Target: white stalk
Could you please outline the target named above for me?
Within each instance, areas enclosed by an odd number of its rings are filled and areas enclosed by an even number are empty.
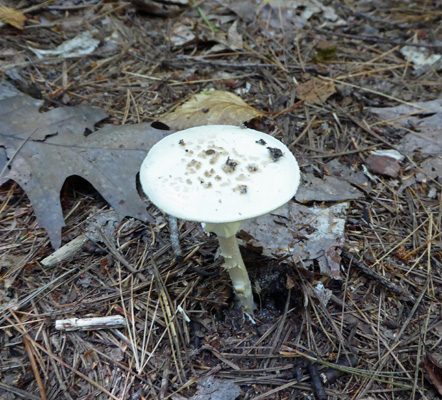
[[[204,230],[207,232],[212,232],[216,234],[218,238],[220,246],[221,254],[224,258],[224,262],[223,266],[228,270],[232,283],[235,292],[245,312],[252,315],[255,308],[250,280],[239,249],[238,243],[236,238],[236,234],[241,224],[240,220],[235,222],[225,223],[204,223]]]
[[[220,245],[221,254],[224,258],[225,261],[223,265],[229,273],[235,293],[237,296],[245,312],[252,314],[255,307],[253,299],[251,284],[246,267],[245,267],[239,248],[236,237],[232,236],[226,238],[219,236],[218,237]]]

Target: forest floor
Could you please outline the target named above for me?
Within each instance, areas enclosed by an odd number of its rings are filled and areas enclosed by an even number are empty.
[[[195,399],[204,400],[265,399],[438,399],[442,394],[442,239],[442,96],[442,9],[438,1],[352,1],[338,2],[311,0],[261,1],[248,0],[224,1],[20,1],[1,2],[23,12],[23,30],[16,27],[21,17],[4,17],[0,32],[0,77],[28,95],[43,100],[42,113],[63,106],[92,105],[110,116],[97,126],[148,123],[165,128],[163,117],[198,94],[218,90],[234,93],[260,113],[261,118],[243,118],[246,126],[273,135],[287,145],[299,161],[303,186],[292,204],[308,212],[330,212],[329,231],[341,226],[329,242],[318,234],[315,246],[324,246],[321,255],[259,253],[243,231],[242,250],[256,296],[257,309],[251,321],[236,304],[227,272],[221,268],[216,238],[207,236],[198,223],[178,220],[182,258],[177,258],[171,246],[167,216],[147,202],[153,224],[126,217],[104,240],[88,241],[67,260],[46,265],[43,260],[54,252],[45,230],[41,228],[24,189],[11,179],[0,187],[0,399]],[[88,223],[111,207],[87,181],[72,176],[64,185],[60,195],[65,221],[62,246],[83,235]],[[56,319],[123,316],[125,327],[82,331],[55,330]],[[308,250],[318,226],[279,218],[278,223]],[[52,49],[80,35],[92,48],[70,58],[63,53],[39,56],[32,49]]]

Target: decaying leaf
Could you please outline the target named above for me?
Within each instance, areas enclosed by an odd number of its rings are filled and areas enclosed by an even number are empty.
[[[169,41],[175,46],[180,46],[182,47],[191,45],[197,43],[199,40],[197,33],[194,28],[194,22],[190,19],[184,19],[184,22],[178,21],[171,27],[170,32]]]
[[[441,68],[442,55],[436,53],[432,54],[428,48],[423,47],[419,48],[412,46],[405,46],[400,49],[401,54],[406,58],[407,62],[411,62],[413,65],[414,73],[418,75],[419,74],[432,66],[436,70]]]
[[[304,184],[300,186],[295,196],[296,200],[302,203],[305,203],[313,201],[333,201],[352,200],[364,197],[364,194],[345,179],[335,176],[324,176],[323,179],[316,177],[311,173],[303,173]]]
[[[336,93],[336,89],[333,82],[326,82],[316,78],[310,80],[305,83],[296,86],[297,96],[302,100],[309,104],[321,104],[326,102],[329,97]]]
[[[206,378],[202,378],[198,380],[198,389],[194,396],[191,397],[190,400],[234,400],[238,398],[241,393],[241,388],[236,383],[232,382],[233,381],[217,379],[212,376]]]
[[[108,126],[94,132],[94,125],[107,116],[105,112],[88,106],[66,107],[57,108],[45,113],[40,113],[39,109],[43,102],[23,94],[10,85],[3,82],[0,86],[0,174],[0,185],[11,179],[18,183],[24,190],[30,199],[40,226],[47,231],[54,249],[61,245],[61,229],[64,225],[63,215],[60,203],[60,191],[66,179],[74,175],[82,177],[91,183],[95,188],[114,209],[120,219],[130,216],[146,221],[150,220],[145,204],[138,194],[136,187],[136,175],[147,152],[152,145],[169,133],[154,129],[148,124],[117,126]]]
[[[394,158],[386,156],[381,156],[371,154],[365,161],[365,162],[371,171],[378,174],[389,176],[395,178],[398,176],[401,167],[398,161]]]
[[[83,56],[92,53],[98,46],[100,42],[99,40],[93,38],[93,34],[89,31],[85,31],[73,38],[64,42],[58,46],[54,49],[46,50],[29,47],[40,59],[47,57],[56,56],[63,58],[70,58]]]
[[[177,108],[175,111],[160,118],[160,121],[166,124],[175,130],[181,130],[197,126],[218,124],[229,125],[236,125],[252,119],[262,117],[263,113],[250,106],[235,94],[225,91],[216,90],[211,92],[196,94],[189,100]]]
[[[426,181],[429,178],[433,179],[437,179],[442,184],[442,155],[435,157],[431,157],[426,160],[420,165],[420,170],[424,172],[419,171],[416,175],[417,180],[420,182]]]
[[[436,388],[440,395],[442,395],[442,367],[441,363],[437,361],[435,357],[431,353],[426,353],[423,358],[422,363],[421,361],[421,366],[424,370],[426,372],[426,376],[429,380]]]
[[[306,207],[289,201],[289,203],[272,213],[255,219],[243,222],[238,236],[242,241],[248,247],[270,257],[283,257],[288,256],[295,260],[303,260],[305,265],[310,265],[315,259],[319,263],[321,272],[337,279],[339,278],[340,259],[339,248],[343,244],[344,238],[345,216],[349,203],[340,203],[328,208],[322,207]]]
[[[274,29],[288,28],[294,26],[299,28],[305,26],[310,18],[315,14],[322,13],[324,18],[333,21],[338,20],[338,17],[333,8],[328,6],[324,6],[321,1],[317,0],[263,0],[258,9],[259,16],[262,21],[261,24],[265,24]]]
[[[0,5],[0,27],[5,23],[6,23],[19,29],[23,29],[24,25],[24,23],[27,19],[24,14],[20,11],[14,9],[3,5]]]
[[[410,104],[403,104],[394,107],[380,108],[371,108],[370,111],[375,114],[386,123],[390,124],[396,128],[400,129],[404,128],[409,133],[405,134],[398,147],[402,152],[411,155],[417,151],[428,157],[420,166],[420,170],[417,177],[419,181],[423,181],[428,178],[437,179],[442,179],[442,164],[441,160],[442,154],[442,99],[425,102],[418,102]]]
[[[170,0],[166,1],[158,0],[129,0],[138,10],[149,13],[149,14],[165,18],[170,18],[179,15],[179,13],[183,11],[184,7],[189,5],[188,0]]]
[[[196,23],[192,19],[188,18],[177,22],[173,25],[170,31],[169,41],[175,46],[185,47],[188,46],[194,46],[198,44],[212,45],[212,43],[217,43],[205,52],[207,53],[213,53],[223,51],[227,49],[238,50],[243,48],[242,35],[239,34],[237,30],[237,20],[232,24],[226,33],[219,31],[213,32],[209,30],[204,30]]]
[[[369,111],[375,114],[383,121],[392,125],[397,128],[406,128],[408,132],[413,132],[405,135],[400,144],[399,149],[404,152],[409,154],[417,150],[424,154],[433,155],[442,154],[442,99],[425,102],[417,102],[410,105],[406,104],[402,104],[394,107],[380,108],[370,108]]]
[[[356,187],[365,192],[370,193],[372,189],[370,182],[366,175],[361,168],[358,168],[357,165],[347,165],[340,162],[335,158],[324,165],[323,168],[329,176],[334,176],[349,183],[354,187]],[[350,190],[349,194],[354,194],[354,192]],[[340,200],[345,200],[348,198],[343,198]],[[345,196],[345,191],[343,193]]]

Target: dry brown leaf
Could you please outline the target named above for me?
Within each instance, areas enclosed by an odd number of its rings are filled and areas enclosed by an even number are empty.
[[[433,354],[429,353],[426,353],[423,358],[421,364],[421,368],[423,368],[426,373],[427,379],[434,385],[438,392],[442,395],[442,366],[440,362],[435,358]]]
[[[330,207],[307,207],[290,201],[282,207],[269,214],[242,223],[238,236],[241,242],[246,245],[248,249],[253,250],[267,257],[280,258],[289,257],[296,260],[301,260],[306,267],[311,266],[314,262],[318,263],[322,274],[326,274],[334,279],[340,279],[340,248],[344,242],[345,217],[349,206],[349,202],[336,204]]]
[[[395,178],[397,177],[400,171],[401,167],[398,161],[392,157],[375,155],[370,155],[365,161],[365,163],[373,173],[389,176]]]
[[[217,90],[206,93],[202,93],[195,95],[189,100],[180,106],[174,111],[160,118],[160,121],[166,124],[174,130],[181,130],[197,126],[222,124],[223,125],[237,125],[255,118],[261,118],[263,113],[255,109],[244,102],[241,98],[234,94],[226,91]]]
[[[437,99],[432,101],[403,104],[394,107],[378,108],[369,108],[369,111],[375,114],[381,119],[380,123],[391,124],[397,129],[403,128],[407,132],[399,143],[398,148],[400,151],[408,154],[418,151],[425,155],[438,155],[442,154],[442,131],[440,128],[442,124],[442,99]]]
[[[297,94],[299,98],[309,104],[321,104],[325,103],[327,99],[331,96],[336,93],[336,89],[333,82],[325,82],[319,79],[312,79],[303,84],[297,85]]]
[[[241,393],[241,389],[239,385],[233,382],[227,380],[223,380],[215,378],[212,376],[201,378],[198,381],[198,389],[194,396],[191,397],[190,400],[236,400]]]
[[[22,12],[6,6],[0,5],[0,25],[1,27],[2,23],[6,23],[15,27],[19,29],[23,29],[26,18],[24,14]]]

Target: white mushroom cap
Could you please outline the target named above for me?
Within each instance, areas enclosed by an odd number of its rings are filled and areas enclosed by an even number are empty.
[[[213,223],[221,223],[245,220],[269,213],[286,203],[295,195],[300,179],[299,167],[295,158],[288,148],[278,140],[269,135],[250,129],[224,125],[210,125],[191,128],[171,134],[153,146],[141,166],[140,179],[143,190],[154,204],[166,213],[181,219]]]

